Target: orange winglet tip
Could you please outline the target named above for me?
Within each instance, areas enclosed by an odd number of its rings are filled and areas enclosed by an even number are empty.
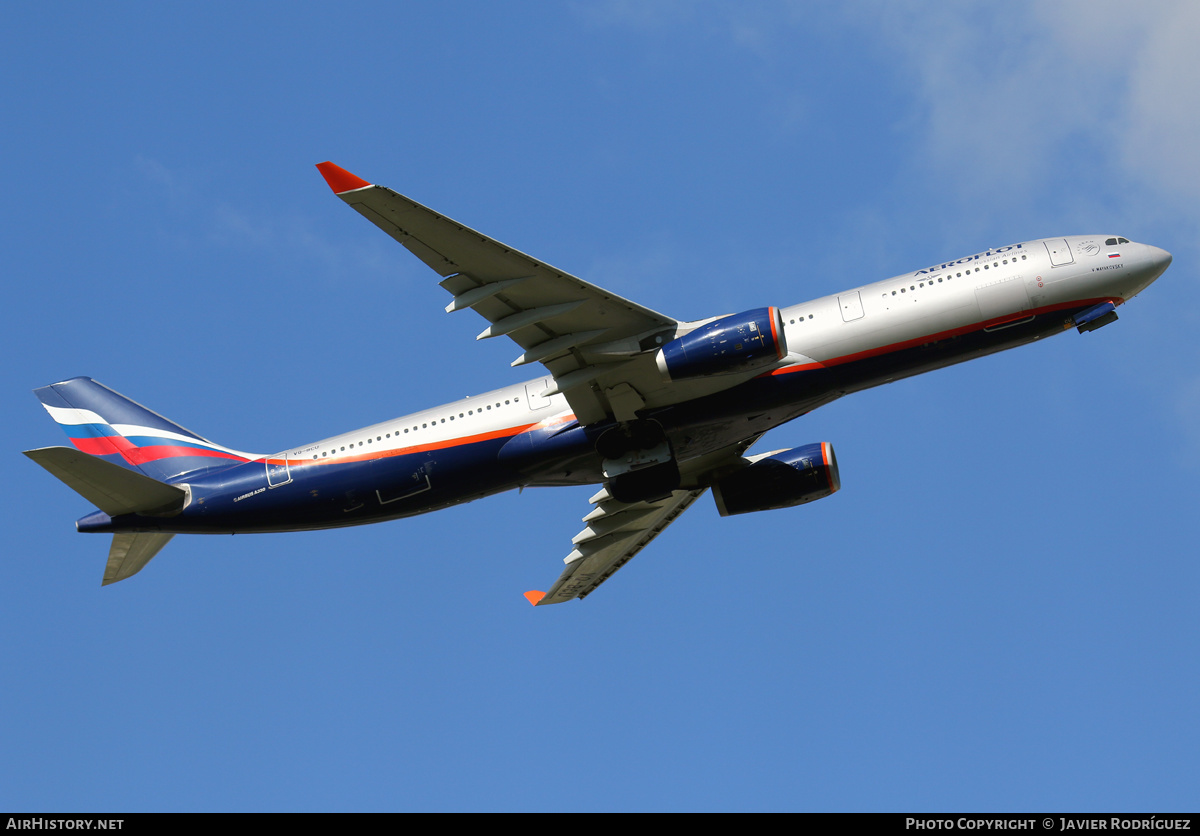
[[[372,185],[353,174],[330,162],[326,161],[315,165],[335,194],[339,194],[367,187]]]
[[[533,606],[537,606],[546,594],[542,591],[532,590],[524,593],[524,597],[526,597]]]

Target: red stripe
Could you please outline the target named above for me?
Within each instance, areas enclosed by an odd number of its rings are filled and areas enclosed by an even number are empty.
[[[163,446],[135,447],[121,454],[131,463],[135,465],[167,458],[182,457],[209,457],[225,459],[240,462],[250,461],[243,457],[211,449],[180,446]]]
[[[362,461],[367,461],[443,449],[500,438],[512,437],[542,424],[556,422],[540,422],[474,435],[461,437],[423,445],[387,450],[379,452],[373,451],[351,456],[332,457],[324,460],[301,459],[295,460],[289,459],[287,463],[293,466],[301,464],[341,464]],[[267,464],[283,465],[285,460],[278,458],[269,458],[264,460]]]
[[[808,370],[825,368],[825,364],[818,362],[813,363],[792,365],[760,375],[761,377],[779,375]]]
[[[937,333],[922,336],[908,340],[828,359],[811,364],[789,366],[766,373],[762,376],[777,375],[839,365],[886,354],[957,336],[968,334],[1011,321],[1012,313],[978,323]],[[1109,302],[1115,305],[1123,304],[1124,300],[1119,297],[1108,297],[1099,299],[1079,300],[1021,312],[1019,318],[1031,317],[1055,311]]]
[[[243,462],[249,461],[242,457],[210,449],[181,446],[159,445],[143,447],[138,447],[122,436],[71,439],[73,443],[81,452],[97,456],[120,455],[128,462],[135,465],[151,461],[182,456],[213,457]]]
[[[823,461],[827,478],[827,485],[830,491],[834,492],[833,475],[831,467],[830,469],[829,448],[829,442],[821,442],[821,448]]]
[[[781,360],[785,356],[784,347],[779,339],[777,324],[777,310],[773,305],[768,308],[771,327],[772,338],[775,343],[777,354],[777,358]]]
[[[117,455],[125,456],[128,451],[136,449],[134,445],[122,436],[108,436],[104,437],[78,438],[70,439],[76,448],[87,454],[96,456]]]

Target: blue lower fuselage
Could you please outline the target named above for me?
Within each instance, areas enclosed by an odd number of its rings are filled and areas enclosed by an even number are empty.
[[[347,461],[331,458],[261,459],[191,474],[174,481],[187,486],[191,497],[182,512],[170,517],[128,515],[111,518],[99,511],[78,521],[79,530],[96,532],[153,531],[184,533],[238,533],[310,530],[363,524],[421,514],[522,486],[592,484],[604,481],[595,441],[612,423],[584,426],[559,411],[559,420],[525,424],[427,448],[416,446]],[[934,335],[916,345],[881,346],[860,356],[817,368],[784,367],[715,394],[649,412],[645,417],[661,424],[680,463],[761,434],[844,395],[1031,342],[1064,331],[1064,321],[1096,303],[1091,299],[1034,312],[1010,325]]]

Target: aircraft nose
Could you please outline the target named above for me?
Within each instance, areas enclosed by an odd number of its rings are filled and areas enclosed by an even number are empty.
[[[1147,247],[1151,264],[1159,275],[1166,270],[1168,266],[1172,263],[1173,257],[1170,253],[1160,248],[1150,245]]]

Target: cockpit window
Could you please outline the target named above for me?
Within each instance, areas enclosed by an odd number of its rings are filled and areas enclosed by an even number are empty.
[[[1117,242],[1120,244],[1126,244],[1131,242],[1127,239],[1122,237],[1118,237]]]
[[[1105,242],[1105,246],[1115,246],[1118,242],[1116,238],[1108,238]]]

